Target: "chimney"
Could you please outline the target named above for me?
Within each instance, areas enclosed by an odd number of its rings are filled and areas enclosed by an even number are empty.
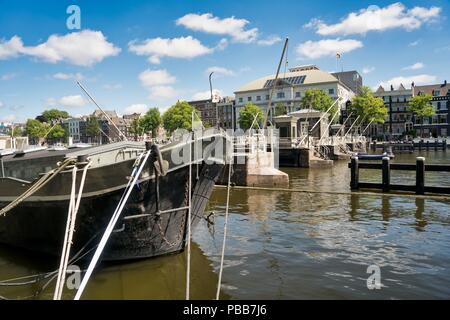
[[[444,80],[443,88],[444,87],[447,85],[447,80]]]
[[[391,87],[391,91],[394,91],[394,88],[392,84]]]
[[[411,85],[414,89],[415,86],[415,82],[412,82]]]

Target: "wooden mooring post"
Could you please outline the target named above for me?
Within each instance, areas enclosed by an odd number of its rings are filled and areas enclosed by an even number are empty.
[[[425,165],[425,158],[421,157],[416,158],[416,164],[411,164],[391,163],[390,157],[384,157],[381,163],[367,162],[359,162],[358,157],[352,157],[348,167],[351,169],[351,179],[350,184],[351,190],[368,189],[377,189],[383,192],[398,191],[409,192],[413,192],[419,195],[423,195],[428,192],[438,194],[450,194],[450,187],[444,186],[426,186],[425,181],[425,171],[440,172],[450,172],[450,165],[433,164],[429,165]],[[393,184],[391,182],[391,170],[406,171],[415,171],[416,178],[415,185]],[[359,181],[359,170],[363,169],[382,170],[382,179],[381,183],[363,182]]]

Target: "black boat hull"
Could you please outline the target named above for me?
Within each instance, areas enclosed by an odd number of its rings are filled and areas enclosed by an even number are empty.
[[[189,166],[184,166],[157,178],[153,175],[143,180],[135,187],[107,244],[102,256],[102,260],[126,260],[153,257],[180,251],[185,247],[188,197]],[[56,196],[54,200],[43,201],[38,199],[24,202],[9,212],[6,216],[0,217],[0,242],[29,250],[57,256],[61,254],[67,217],[69,199],[60,199]],[[96,179],[89,179],[89,174],[86,187],[88,196],[82,198],[77,217],[72,250],[72,254],[80,250],[87,250],[98,243],[124,191],[124,185],[120,188],[104,188],[111,191],[89,195],[89,182]],[[193,227],[199,220],[203,214],[214,185],[223,168],[223,164],[209,164],[201,163],[192,165],[192,209]],[[131,162],[124,165],[123,172],[130,172]],[[9,203],[0,201],[0,209]],[[165,210],[181,209],[165,213]],[[60,183],[66,188],[69,183]],[[58,186],[57,180],[52,187]],[[91,188],[98,190],[98,185]],[[61,194],[68,194],[65,189]],[[160,210],[164,213],[157,214]],[[159,185],[159,197],[157,190]]]

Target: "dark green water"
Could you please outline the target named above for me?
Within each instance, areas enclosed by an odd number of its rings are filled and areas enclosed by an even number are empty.
[[[291,193],[247,190],[234,190],[231,195],[229,229],[222,289],[223,299],[408,299],[414,298],[450,299],[450,201],[395,197]],[[105,265],[96,273],[86,291],[84,298],[97,299],[183,299],[185,295],[185,253],[126,264]],[[223,230],[226,189],[215,189],[208,210],[216,213],[215,226],[208,226],[205,221],[195,230],[192,257],[191,293],[194,299],[214,299]],[[328,169],[285,169],[290,176],[290,188],[336,191],[349,191],[349,170],[345,160]],[[50,261],[1,246],[0,251],[0,280],[56,269],[57,261]],[[0,295],[10,298],[26,298],[33,295],[45,281],[38,284],[19,287],[0,287]],[[366,284],[368,265],[380,266],[382,289],[369,291]],[[450,163],[450,152],[423,152],[427,163]],[[450,185],[450,174],[426,174],[427,185]],[[393,172],[392,182],[414,183],[414,174]],[[379,181],[381,176],[372,171],[361,171],[361,181]],[[416,154],[396,155],[395,162],[414,162]],[[54,288],[54,282],[36,298],[51,299]],[[70,298],[74,293],[66,289],[65,297]]]

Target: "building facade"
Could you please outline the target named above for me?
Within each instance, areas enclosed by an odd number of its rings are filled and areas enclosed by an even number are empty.
[[[403,137],[406,135],[411,135],[414,128],[414,114],[408,111],[409,107],[408,104],[414,94],[412,88],[406,89],[401,83],[400,86],[396,89],[392,86],[386,90],[384,87],[380,86],[374,94],[377,97],[382,98],[388,111],[388,115],[384,124],[380,124],[372,125],[369,130],[370,136],[381,139],[398,139]]]
[[[188,101],[188,103],[199,111],[202,122],[206,125],[210,127],[214,127],[218,126],[224,129],[230,129],[234,128],[235,122],[234,112],[235,102],[233,97],[222,97],[216,102],[212,102],[211,99],[192,101]]]
[[[235,92],[236,118],[237,123],[239,120],[239,112],[246,104],[250,102],[259,106],[266,114],[269,102],[271,90],[273,89],[272,103],[272,109],[277,105],[281,104],[285,107],[287,112],[293,112],[301,109],[300,103],[307,90],[312,89],[319,89],[326,93],[334,100],[340,98],[338,104],[341,109],[345,108],[346,102],[350,100],[355,94],[345,83],[341,81],[332,74],[321,70],[316,65],[309,65],[291,68],[288,72],[280,74],[274,87],[275,76],[272,75],[260,78],[244,85]]]
[[[80,130],[84,127],[79,125],[86,120],[82,118],[69,118],[64,120],[63,119],[62,125],[63,127],[67,132],[73,143],[76,143],[85,142],[81,140],[82,135],[82,131]]]
[[[422,130],[423,137],[447,137],[450,132],[450,115],[449,111],[450,107],[450,84],[445,81],[443,83],[439,84],[419,86],[414,86],[413,93],[415,95],[430,94],[432,97],[431,103],[436,114],[433,117],[425,118],[422,125],[421,119],[415,118],[414,128],[418,131]]]

